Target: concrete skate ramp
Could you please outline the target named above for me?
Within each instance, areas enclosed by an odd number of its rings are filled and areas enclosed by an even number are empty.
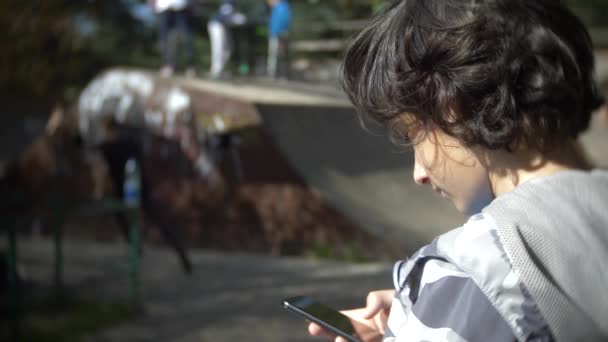
[[[411,153],[399,150],[388,142],[385,136],[364,131],[359,123],[355,112],[343,94],[334,87],[288,83],[259,83],[252,84],[194,81],[191,86],[223,96],[253,104],[262,119],[262,124],[272,137],[283,155],[310,187],[322,193],[333,206],[367,231],[384,239],[388,248],[401,253],[410,253],[439,234],[463,223],[463,217],[447,202],[438,197],[425,187],[416,186],[411,177],[413,158]]]
[[[345,107],[260,105],[258,106],[265,127],[271,134],[284,155],[311,187],[321,192],[338,210],[371,233],[384,238],[390,248],[410,253],[435,236],[462,223],[463,219],[449,203],[439,198],[426,188],[416,186],[411,179],[413,156],[410,152],[400,151],[389,143],[385,137],[362,130],[353,108]]]

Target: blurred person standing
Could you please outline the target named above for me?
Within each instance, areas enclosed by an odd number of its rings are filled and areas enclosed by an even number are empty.
[[[173,75],[175,69],[176,59],[176,42],[170,40],[170,34],[173,29],[179,29],[184,47],[187,66],[186,71],[186,76],[191,77],[195,76],[194,61],[194,53],[191,30],[189,21],[190,19],[190,0],[147,0],[150,6],[156,14],[158,19],[159,35],[159,42],[163,66],[160,71],[161,76],[165,77],[169,77]]]
[[[160,201],[152,195],[153,181],[149,175],[150,170],[145,164],[146,154],[145,150],[146,138],[144,129],[120,123],[113,119],[110,119],[102,124],[104,139],[97,147],[107,165],[113,188],[112,197],[117,200],[122,200],[125,192],[125,182],[127,175],[127,165],[130,160],[134,160],[140,173],[138,188],[140,189],[140,204],[144,222],[151,224],[157,228],[167,243],[176,253],[185,273],[192,274],[193,267],[189,255],[180,235],[178,227],[170,220],[166,213],[166,209]],[[115,217],[124,237],[128,240],[130,225],[127,214],[123,212],[116,212]]]
[[[246,16],[237,10],[237,5],[235,0],[224,0],[220,6],[217,12],[207,24],[211,48],[211,63],[210,78],[215,79],[219,78],[232,54],[234,44],[230,29],[232,27],[236,27],[245,25],[247,21]]]
[[[233,60],[237,63],[239,76],[251,75],[255,71],[256,61],[256,48],[259,44],[258,39],[258,28],[261,27],[265,30],[267,26],[268,15],[266,3],[264,2],[239,0],[238,5],[238,10],[245,15],[246,21],[243,25],[231,26],[231,33],[233,37],[234,47],[233,49],[234,53]],[[263,37],[267,36],[264,30]]]
[[[289,34],[292,18],[291,8],[287,0],[266,0],[271,9],[269,23],[268,59],[267,64],[267,72],[270,77],[275,78],[288,78],[289,70]]]

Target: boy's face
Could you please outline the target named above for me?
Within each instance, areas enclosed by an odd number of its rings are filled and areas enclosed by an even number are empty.
[[[409,134],[416,142],[413,146],[415,157],[415,162],[413,176],[416,183],[420,185],[429,184],[437,193],[451,201],[459,211],[469,214],[476,214],[494,198],[487,169],[481,163],[475,153],[465,146],[455,138],[448,135],[437,127],[426,128],[426,133],[420,128]]]

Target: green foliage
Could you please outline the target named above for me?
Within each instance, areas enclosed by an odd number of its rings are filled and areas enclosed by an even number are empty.
[[[37,94],[49,91],[51,83],[57,79],[57,75],[53,72],[63,52],[67,50],[67,42],[59,38],[67,34],[69,18],[67,9],[51,5],[47,2],[24,2],[16,0],[8,0],[0,3],[0,41],[2,45],[2,62],[0,66],[0,83],[10,83],[14,87],[23,87],[28,88]]]
[[[146,31],[143,27],[131,14],[124,1],[118,0],[101,0],[79,1],[62,0],[42,1],[2,0],[0,4],[0,43],[3,50],[0,67],[0,83],[3,90],[9,89],[14,92],[45,99],[58,100],[65,99],[67,95],[75,93],[72,89],[80,87],[102,68],[116,64],[151,64],[154,59],[148,58],[153,47],[150,42],[153,34]]]
[[[305,253],[309,258],[323,260],[334,260],[353,263],[363,263],[371,261],[369,257],[360,243],[353,241],[340,246],[332,245],[334,244],[319,243],[312,247]]]
[[[310,258],[315,259],[319,259],[323,260],[330,259],[336,259],[335,253],[333,247],[325,244],[319,244],[314,246],[306,253]]]

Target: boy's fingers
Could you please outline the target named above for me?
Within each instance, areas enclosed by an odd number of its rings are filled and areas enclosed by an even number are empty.
[[[308,327],[308,331],[310,335],[315,336],[321,336],[331,337],[335,336],[331,334],[317,324],[313,323],[309,323]]]
[[[339,336],[337,337],[334,336],[336,335],[331,334],[325,330],[320,326],[314,323],[309,323],[308,328],[309,335],[316,336],[336,337],[333,342],[348,342],[348,340],[344,338]]]
[[[318,325],[314,323],[309,323],[308,328],[309,335],[318,336],[323,334],[323,329]]]
[[[363,318],[367,319],[371,319],[373,317],[380,311],[383,309],[383,304],[381,298],[380,298],[373,292],[372,292],[368,294],[366,301],[366,305],[365,309],[363,313]]]

